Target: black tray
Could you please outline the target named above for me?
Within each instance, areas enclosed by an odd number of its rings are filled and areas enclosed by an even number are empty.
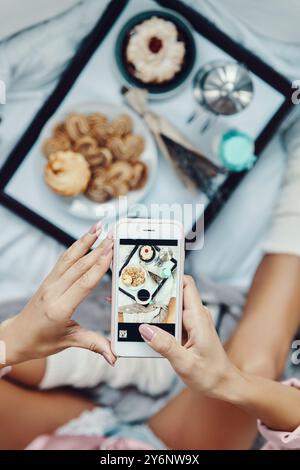
[[[43,231],[52,236],[65,245],[69,245],[74,241],[73,237],[7,194],[4,189],[24,159],[35,142],[47,121],[53,114],[67,94],[82,71],[113,25],[115,21],[129,2],[134,0],[112,0],[92,31],[82,42],[70,65],[62,75],[59,83],[37,114],[9,156],[0,172],[0,203]],[[256,140],[255,145],[256,155],[259,156],[273,135],[283,119],[292,108],[291,89],[289,81],[248,50],[238,44],[217,28],[209,21],[196,11],[177,0],[155,0],[160,6],[175,10],[187,19],[196,31],[229,54],[236,60],[243,63],[258,76],[283,95],[284,102],[265,127]],[[205,211],[205,224],[206,228],[210,225],[235,189],[248,172],[231,173],[224,183],[219,187]]]

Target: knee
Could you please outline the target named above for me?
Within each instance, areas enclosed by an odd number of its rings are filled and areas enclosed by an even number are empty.
[[[240,354],[237,352],[229,349],[227,352],[230,359],[241,371],[246,373],[251,374],[270,379],[278,379],[282,373],[282,368],[276,359],[270,355],[266,356],[258,354],[254,354],[250,352],[249,354]]]
[[[242,371],[247,373],[274,380],[278,378],[281,374],[278,370],[277,366],[274,360],[261,358],[256,358],[242,364]]]

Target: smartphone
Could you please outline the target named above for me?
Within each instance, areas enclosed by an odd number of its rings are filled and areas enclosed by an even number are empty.
[[[114,228],[114,242],[112,296],[112,322],[111,327],[112,349],[116,356],[127,357],[162,357],[150,348],[140,335],[139,328],[140,324],[154,324],[173,335],[181,342],[182,322],[182,302],[184,258],[184,232],[182,224],[176,221],[170,220],[136,219],[122,219]]]

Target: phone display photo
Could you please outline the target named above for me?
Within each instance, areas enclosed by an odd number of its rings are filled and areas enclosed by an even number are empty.
[[[139,331],[139,325],[144,324],[155,324],[177,338],[181,338],[182,292],[182,285],[184,254],[184,241],[182,225],[173,221],[138,219],[126,219],[117,225],[115,235],[113,271],[112,324],[112,345],[115,355],[129,357],[160,357],[144,341]]]

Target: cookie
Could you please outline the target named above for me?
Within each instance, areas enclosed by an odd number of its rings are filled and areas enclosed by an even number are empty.
[[[118,137],[114,137],[108,141],[107,145],[116,159],[131,161],[135,161],[139,158],[142,153],[144,149],[144,140],[141,136],[137,135],[132,135],[130,134],[124,138]]]
[[[95,168],[101,167],[108,168],[111,164],[113,160],[113,158],[112,154],[109,149],[108,149],[104,147],[102,148],[98,147],[96,152],[93,154],[88,155],[86,158],[92,170]]]
[[[71,149],[71,144],[70,140],[64,135],[62,134],[46,139],[44,142],[42,146],[42,150],[45,156],[48,158],[51,154],[61,150],[64,151]]]
[[[128,162],[124,161],[118,161],[113,163],[110,167],[107,172],[107,176],[108,180],[112,180],[120,182],[123,181],[128,181],[131,179],[132,175],[132,167]]]
[[[140,189],[144,187],[148,179],[148,168],[146,164],[144,162],[138,161],[132,167],[132,175],[130,181],[130,189],[135,190]]]
[[[81,137],[77,140],[74,143],[74,150],[79,153],[81,153],[85,158],[89,155],[93,155],[98,149],[98,144],[96,140],[92,137],[88,135]]]
[[[59,122],[53,129],[53,136],[56,137],[63,137],[68,139],[69,141],[70,139],[67,132],[65,122]]]
[[[124,115],[120,115],[113,119],[111,123],[113,130],[114,135],[120,137],[124,137],[129,134],[132,133],[133,129],[133,122],[130,116],[125,114]]]
[[[72,113],[70,114],[69,114],[65,122],[65,126],[67,133],[72,141],[77,141],[79,138],[88,134],[90,129],[88,119],[87,117],[79,113]]]
[[[94,136],[100,146],[105,146],[108,140],[114,135],[114,131],[111,124],[108,122],[104,122],[106,123],[99,124],[94,127],[92,131],[93,138]]]
[[[98,113],[97,112],[91,114],[87,117],[90,129],[91,129],[92,132],[94,128],[100,125],[108,123],[108,119],[107,118],[104,114]]]
[[[106,182],[107,175],[106,174],[106,170],[100,169],[92,173],[92,176],[88,185],[85,195],[91,200],[98,203],[102,203],[107,201],[115,197],[115,191],[114,187]]]

